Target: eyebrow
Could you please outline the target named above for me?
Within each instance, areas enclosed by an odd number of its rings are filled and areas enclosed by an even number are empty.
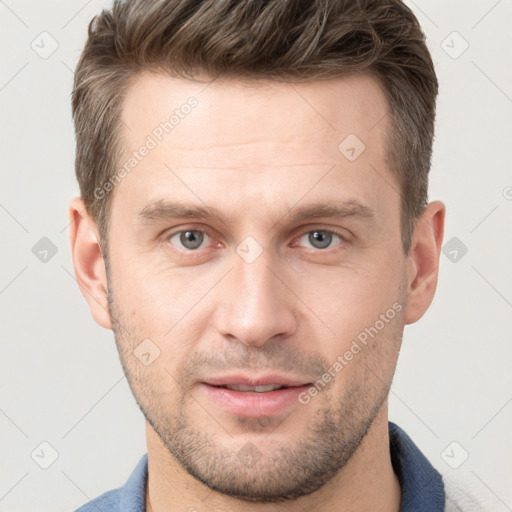
[[[234,217],[224,214],[215,208],[188,203],[176,202],[160,199],[145,205],[136,215],[137,220],[142,224],[150,224],[156,221],[183,218],[190,218],[208,220],[216,220],[227,225]],[[293,208],[279,220],[276,224],[286,217],[292,222],[296,222],[309,219],[324,218],[343,219],[349,217],[365,219],[372,222],[376,219],[375,211],[370,207],[356,200],[349,200],[345,201],[328,201]]]

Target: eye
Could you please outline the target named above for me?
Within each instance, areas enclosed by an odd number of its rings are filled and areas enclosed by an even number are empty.
[[[169,243],[185,251],[195,251],[202,248],[210,242],[211,238],[205,231],[194,229],[186,229],[170,234],[167,238]],[[310,244],[309,248],[320,250],[328,249],[332,246],[334,241],[338,238],[340,244],[347,241],[343,235],[334,231],[326,229],[314,229],[306,232],[300,236],[298,245]]]
[[[312,248],[317,249],[325,249],[330,247],[334,239],[338,238],[342,242],[346,241],[342,235],[330,230],[319,229],[306,232],[300,237],[299,242],[306,238],[307,243],[311,244]]]
[[[204,231],[196,230],[184,230],[176,233],[170,236],[169,241],[172,245],[177,245],[181,244],[181,248],[188,250],[195,250],[201,247],[202,243],[206,240],[210,238]]]

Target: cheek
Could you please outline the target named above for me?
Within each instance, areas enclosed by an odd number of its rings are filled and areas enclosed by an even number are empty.
[[[394,269],[390,264],[387,272],[384,265],[380,264],[354,270],[338,268],[326,275],[313,281],[311,277],[304,281],[300,288],[301,299],[315,315],[308,314],[311,327],[317,344],[316,348],[331,365],[338,363],[333,371],[343,378],[335,380],[343,382],[365,365],[372,361],[377,361],[383,358],[393,364],[397,347],[400,341],[403,320],[401,313],[405,307],[402,303],[400,271],[395,264]],[[379,372],[387,375],[388,371],[383,368],[382,363]],[[358,360],[361,364],[353,364]]]
[[[191,274],[178,269],[164,269],[156,267],[142,257],[135,256],[131,258],[118,258],[112,273],[116,299],[122,303],[124,311],[130,311],[132,319],[136,319],[142,324],[146,324],[148,328],[159,326],[158,332],[164,333],[171,327],[175,321],[184,315],[204,292],[204,288],[201,283],[201,279],[192,278]]]
[[[191,307],[198,300],[195,296],[199,294],[200,290],[186,286],[181,279],[156,273],[145,265],[137,265],[133,259],[117,257],[111,273],[114,305],[113,311],[122,327],[116,328],[116,338],[120,343],[120,351],[130,372],[141,389],[152,379],[166,383],[163,389],[171,389],[175,383],[171,376],[177,373],[193,349],[191,340],[197,339],[197,334],[192,331],[197,327],[195,323],[190,321]]]
[[[393,303],[400,300],[400,279],[395,268],[385,272],[380,268],[368,268],[355,270],[340,268],[323,275],[313,275],[306,279],[302,278],[295,281],[299,284],[297,293],[306,306],[314,312],[339,336],[345,337],[349,332],[354,335],[354,327],[363,328],[374,323],[378,319],[380,314],[392,307]],[[327,330],[332,335],[334,334]]]

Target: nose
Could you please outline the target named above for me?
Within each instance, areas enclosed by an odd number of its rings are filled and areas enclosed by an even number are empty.
[[[250,263],[234,253],[234,267],[222,284],[223,288],[220,303],[216,313],[216,327],[219,333],[227,339],[240,341],[248,346],[262,346],[269,340],[280,336],[284,338],[294,334],[297,327],[297,320],[294,308],[297,299],[292,291],[288,288],[290,277],[285,275],[268,251],[264,251],[256,260]]]

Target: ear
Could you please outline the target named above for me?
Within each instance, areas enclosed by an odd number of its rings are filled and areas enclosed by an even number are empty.
[[[87,302],[94,320],[101,326],[111,330],[112,326],[107,301],[107,283],[105,265],[99,241],[99,233],[95,222],[87,213],[84,203],[78,196],[70,201],[68,209],[70,225],[69,236],[73,263],[75,274],[80,290]]]
[[[408,293],[405,311],[405,324],[411,324],[420,319],[429,307],[434,297],[438,279],[439,260],[444,232],[445,206],[441,201],[435,201],[428,204],[424,212],[419,218],[414,231],[411,247],[407,260],[408,268]]]

